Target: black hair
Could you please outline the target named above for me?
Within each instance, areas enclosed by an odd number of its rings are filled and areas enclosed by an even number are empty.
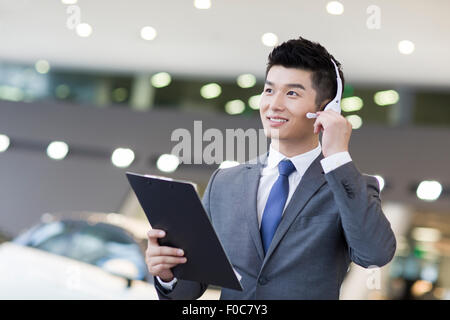
[[[312,85],[316,92],[316,98],[315,102],[318,108],[327,100],[331,100],[335,97],[337,90],[336,74],[334,66],[331,60],[332,58],[338,67],[343,89],[345,81],[343,73],[341,69],[341,65],[323,46],[318,43],[299,37],[298,39],[294,39],[284,42],[273,49],[268,58],[266,73],[266,79],[268,73],[272,66],[276,65],[280,65],[286,68],[296,68],[312,72],[311,80]]]

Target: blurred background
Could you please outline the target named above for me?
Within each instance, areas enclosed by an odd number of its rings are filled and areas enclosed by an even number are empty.
[[[0,267],[0,298],[78,299],[156,299],[156,294],[143,259],[149,225],[125,177],[125,171],[166,176],[196,182],[201,196],[212,172],[220,165],[180,164],[170,153],[175,144],[170,136],[177,127],[193,131],[194,121],[201,120],[203,128],[234,129],[261,128],[258,107],[259,96],[262,91],[267,57],[274,46],[284,41],[301,36],[320,43],[342,63],[346,81],[342,103],[343,115],[354,125],[349,152],[361,172],[376,176],[380,183],[383,208],[397,237],[397,251],[394,260],[380,270],[366,270],[352,264],[341,290],[341,299],[450,299],[450,59],[449,21],[450,1],[400,0],[283,1],[216,0],[124,1],[88,0],[0,0]],[[202,298],[218,298],[218,288],[212,288]],[[233,165],[237,159],[229,158],[224,165]]]

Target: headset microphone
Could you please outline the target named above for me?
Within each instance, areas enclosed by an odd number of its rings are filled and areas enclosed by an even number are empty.
[[[333,100],[328,103],[324,109],[324,111],[330,109],[335,111],[339,113],[340,115],[341,111],[340,103],[341,101],[342,87],[342,81],[340,77],[338,68],[336,64],[332,58],[331,60],[335,68],[337,79],[337,91],[336,95],[333,99]],[[307,113],[306,116],[309,119],[318,117],[316,113]]]

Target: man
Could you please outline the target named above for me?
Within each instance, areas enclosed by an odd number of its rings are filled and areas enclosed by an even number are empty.
[[[266,135],[272,140],[268,154],[262,155],[256,164],[244,164],[231,168],[215,171],[210,180],[202,201],[235,270],[242,276],[243,292],[222,288],[221,299],[338,299],[340,287],[351,261],[363,267],[386,265],[392,258],[396,248],[396,241],[388,221],[382,213],[379,186],[376,178],[361,174],[350,157],[348,147],[352,128],[350,123],[335,110],[322,110],[334,97],[337,91],[336,72],[332,61],[341,66],[322,45],[301,38],[284,42],[269,54],[265,85],[260,104],[260,116]],[[159,246],[157,240],[165,235],[159,230],[150,230],[147,262],[149,270],[155,277],[156,288],[161,299],[196,299],[202,295],[207,286],[201,283],[175,279],[170,269],[188,260],[179,249]],[[308,112],[317,114],[316,120],[305,117]],[[322,145],[319,140],[319,134],[322,130]],[[343,72],[338,70],[343,81]]]

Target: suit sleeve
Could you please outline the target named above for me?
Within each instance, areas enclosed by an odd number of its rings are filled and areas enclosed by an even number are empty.
[[[209,285],[201,283],[198,282],[178,279],[172,290],[168,290],[162,287],[158,280],[154,276],[154,282],[157,293],[160,300],[193,300],[197,299],[203,295]],[[205,209],[211,221],[210,204],[210,194],[213,182],[216,175],[219,170],[218,168],[212,175],[205,191],[202,202]]]
[[[361,174],[356,167],[352,160],[324,175],[332,191],[336,203],[338,207],[345,238],[349,247],[349,254],[352,261],[363,267],[376,266],[380,267],[391,261],[395,253],[396,247],[396,240],[389,222],[382,211],[379,186],[377,179],[371,176]]]

